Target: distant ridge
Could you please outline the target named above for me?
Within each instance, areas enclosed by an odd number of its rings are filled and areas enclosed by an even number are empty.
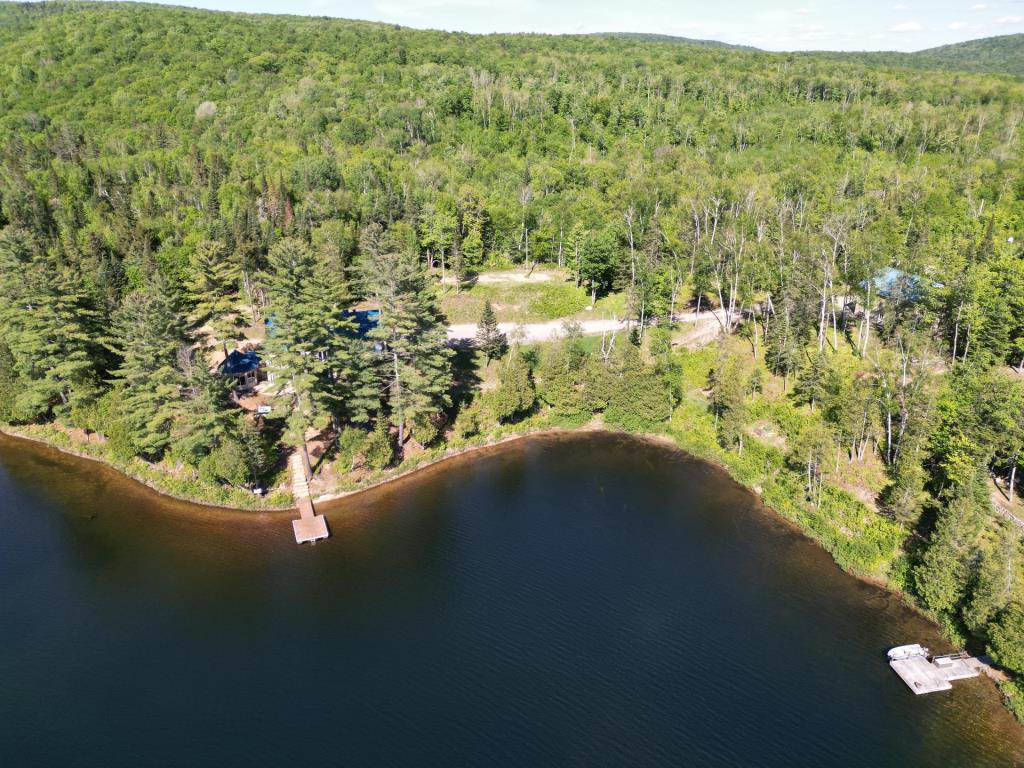
[[[920,69],[945,69],[984,73],[1007,74],[1024,77],[1024,33],[983,38],[911,52],[883,51],[850,52],[840,51],[796,51],[791,55],[824,57],[877,65],[899,66]],[[713,40],[707,40],[653,33],[610,32],[593,34],[592,36],[639,42],[672,43],[751,52],[763,51],[753,46],[736,45]]]
[[[715,48],[751,51],[759,51],[760,49],[750,46],[731,44],[720,41],[692,38],[654,33],[630,32],[603,32],[599,33],[592,33],[592,36],[639,42],[652,42],[684,44]]]
[[[978,72],[1006,73],[1024,77],[1024,33],[985,38],[937,47],[910,54],[914,66],[954,69]]]

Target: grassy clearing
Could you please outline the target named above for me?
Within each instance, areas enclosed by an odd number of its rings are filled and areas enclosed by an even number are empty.
[[[516,323],[543,322],[581,314],[590,304],[589,294],[571,282],[557,278],[544,282],[511,282],[479,283],[464,288],[458,293],[448,287],[441,300],[441,307],[451,324],[478,323],[485,301],[490,300],[499,321]]]

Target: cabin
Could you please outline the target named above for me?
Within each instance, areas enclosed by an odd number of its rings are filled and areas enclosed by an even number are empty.
[[[916,301],[923,297],[922,281],[920,277],[895,268],[890,267],[878,273],[871,281],[871,292],[880,299],[901,299],[911,301]],[[863,281],[862,288],[868,288],[868,281]]]
[[[235,380],[234,389],[238,391],[246,391],[254,389],[260,379],[260,371],[262,367],[261,359],[255,350],[244,351],[233,350],[220,365],[219,370],[221,375]]]

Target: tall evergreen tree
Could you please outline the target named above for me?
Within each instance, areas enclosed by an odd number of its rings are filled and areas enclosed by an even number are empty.
[[[226,356],[228,343],[237,338],[241,320],[238,313],[238,290],[241,273],[240,266],[229,257],[223,245],[217,241],[204,240],[197,244],[190,257],[189,274],[185,287],[187,298],[192,308],[190,318],[195,328],[206,326],[212,335],[223,347]]]
[[[508,346],[506,335],[500,331],[497,319],[489,298],[485,303],[477,329],[475,341],[477,348],[485,353],[488,364],[491,360],[503,356]]]
[[[400,449],[404,443],[407,425],[420,415],[439,413],[451,405],[451,352],[446,343],[446,326],[432,291],[428,288],[425,275],[415,255],[390,248],[378,231],[365,232],[361,274],[366,293],[380,308],[379,325],[368,334],[378,344],[371,357],[387,398],[393,423],[398,428]]]
[[[920,564],[916,567],[914,574],[917,590],[928,607],[936,611],[949,613],[958,608],[965,600],[970,572],[973,545],[982,527],[983,517],[978,501],[968,488],[964,490],[941,511],[928,547]]]
[[[54,254],[40,249],[26,230],[5,229],[0,235],[0,339],[6,343],[19,376],[20,385],[13,409],[16,418],[32,419],[47,415],[54,404],[68,405],[76,388],[90,387],[97,370],[98,345],[103,336],[98,327],[99,313],[95,310],[78,274],[71,268],[60,264]]]
[[[14,404],[18,391],[18,375],[15,365],[15,361],[6,342],[0,339],[0,423],[10,422],[14,417]]]
[[[269,268],[264,277],[269,302],[268,307],[269,326],[266,344],[268,364],[276,379],[276,398],[288,417],[289,438],[301,450],[307,474],[312,474],[306,443],[307,434],[312,428],[325,428],[333,416],[335,420],[347,414],[346,408],[356,380],[354,324],[344,313],[350,295],[341,275],[323,267],[302,241],[290,237],[276,244],[268,255]]]
[[[121,384],[123,416],[129,425],[133,444],[139,453],[151,458],[159,458],[170,443],[172,424],[181,412],[183,396],[184,377],[180,368],[180,357],[187,346],[185,331],[186,322],[175,306],[165,285],[158,283],[148,290],[137,291],[127,296],[115,316],[116,349],[121,357],[121,364],[113,371],[115,383]]]
[[[239,413],[230,400],[231,380],[211,371],[207,354],[202,348],[192,350],[184,348],[179,355],[183,375],[182,401],[179,418],[173,429],[174,453],[195,463],[204,456],[230,442],[234,441],[239,431]]]

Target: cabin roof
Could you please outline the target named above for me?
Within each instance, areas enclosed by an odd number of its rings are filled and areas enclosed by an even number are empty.
[[[236,376],[240,376],[258,369],[261,363],[259,355],[254,351],[243,352],[236,350],[230,353],[222,363],[220,368],[223,375]]]

